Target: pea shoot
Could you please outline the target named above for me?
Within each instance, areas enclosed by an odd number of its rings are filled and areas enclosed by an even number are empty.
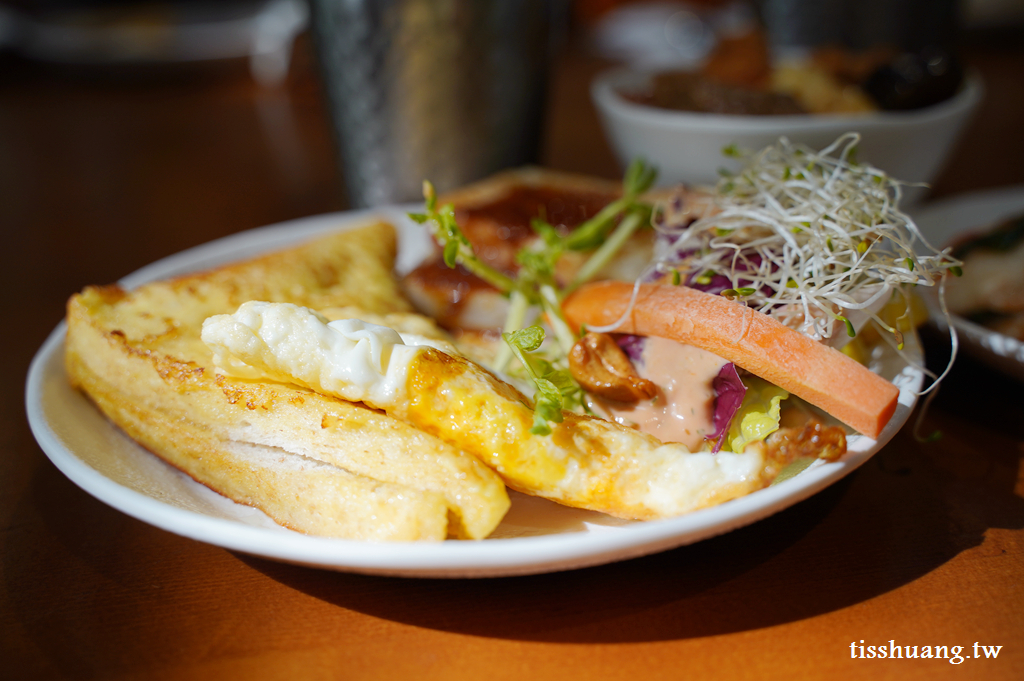
[[[550,434],[550,423],[560,423],[562,409],[580,406],[582,391],[567,369],[567,356],[578,338],[565,320],[561,307],[564,297],[594,277],[611,262],[633,234],[652,223],[653,208],[641,196],[654,185],[658,170],[641,160],[635,160],[624,173],[622,196],[564,236],[540,216],[531,221],[532,230],[541,238],[517,252],[518,272],[510,276],[488,265],[474,251],[472,245],[456,223],[453,205],[438,206],[436,191],[429,181],[424,182],[425,213],[410,213],[410,219],[427,226],[442,249],[444,262],[449,267],[460,265],[507,296],[510,303],[502,334],[504,342],[492,368],[500,372],[508,370],[510,361],[515,357],[535,387],[535,421],[532,433]],[[591,252],[568,285],[561,285],[555,275],[560,258],[568,252]],[[539,325],[524,328],[530,311],[539,308],[554,338],[554,348],[545,354],[542,348],[547,335]]]

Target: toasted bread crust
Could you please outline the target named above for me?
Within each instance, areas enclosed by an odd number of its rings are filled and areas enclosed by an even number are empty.
[[[621,196],[621,184],[617,181],[607,180],[590,176],[554,170],[533,166],[527,166],[497,173],[475,183],[439,195],[438,200],[439,206],[450,202],[456,209],[473,208],[486,205],[501,198],[518,187],[542,188],[554,191],[605,194],[612,198]]]
[[[375,540],[443,539],[448,535],[476,538],[487,536],[508,509],[508,499],[500,480],[477,460],[421,432],[369,408],[285,384],[229,379],[214,372],[211,354],[198,336],[204,318],[233,310],[250,299],[285,301],[322,309],[359,304],[378,316],[406,312],[410,306],[398,293],[391,272],[396,240],[390,225],[376,224],[247,262],[125,291],[116,286],[89,287],[69,300],[66,363],[71,382],[88,394],[107,416],[141,444],[198,481],[240,503],[258,507],[282,525],[311,534]]]
[[[518,270],[517,253],[538,237],[530,225],[534,218],[544,218],[558,230],[569,233],[622,195],[622,183],[589,176],[529,166],[502,172],[439,196],[438,205],[452,204],[457,222],[479,258],[493,268],[510,273]],[[508,304],[489,284],[460,268],[449,269],[438,252],[407,275],[403,285],[406,294],[418,308],[449,329],[496,329],[502,327]],[[555,276],[562,281],[570,281],[586,259],[585,253],[571,252],[562,253]],[[649,260],[651,245],[641,237],[633,240],[627,251],[640,253],[644,264]],[[603,275],[619,277],[619,262]]]

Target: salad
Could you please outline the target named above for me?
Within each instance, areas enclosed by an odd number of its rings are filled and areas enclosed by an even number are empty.
[[[718,360],[702,373],[710,397],[707,419],[692,450],[739,451],[783,428],[787,403],[806,417],[810,413],[791,392],[871,437],[891,415],[896,396],[850,367],[871,365],[873,349],[884,342],[901,352],[904,334],[923,320],[912,289],[917,286],[938,287],[941,294],[947,275],[959,273],[960,261],[930,246],[899,205],[903,185],[876,168],[856,161],[858,135],[848,133],[820,152],[784,140],[755,153],[729,148],[724,153],[743,158],[743,170],[722,180],[698,200],[684,199],[684,194],[656,204],[643,198],[656,179],[656,170],[637,160],[625,172],[622,197],[572,232],[562,235],[538,217],[531,226],[541,238],[518,253],[519,271],[513,276],[484,264],[459,229],[451,206],[439,206],[432,186],[425,182],[426,211],[410,217],[430,228],[450,268],[460,264],[507,295],[511,303],[502,334],[504,344],[489,368],[534,396],[534,434],[547,435],[566,411],[595,415],[646,430],[650,424],[629,419],[638,404],[672,401],[658,383],[666,378],[649,374],[649,347],[658,344],[657,355],[666,351],[652,328],[671,330],[686,305],[678,294],[668,308],[644,309],[653,290],[663,297],[670,290],[713,297],[728,317],[770,320],[772,339],[782,326],[801,338],[790,376],[767,366],[788,364],[765,344],[731,360],[727,324],[704,323],[705,331],[683,340]],[[804,388],[800,364],[818,356],[846,381],[863,381],[863,397],[854,388],[852,401],[879,402],[871,419],[846,418],[842,408]],[[638,230],[653,229],[657,233],[655,257],[637,281],[611,289],[591,281]],[[559,282],[554,275],[559,258],[574,250],[590,254],[571,282]],[[839,456],[846,448],[834,431],[835,445],[823,455]],[[643,332],[630,318],[655,319]],[[528,324],[539,310],[541,323]]]

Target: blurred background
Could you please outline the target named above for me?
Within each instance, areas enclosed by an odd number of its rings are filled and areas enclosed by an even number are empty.
[[[5,0],[0,3],[0,225],[13,244],[2,271],[8,291],[24,285],[25,272],[35,273],[36,298],[4,304],[48,306],[22,353],[31,351],[59,318],[67,295],[87,284],[110,281],[160,257],[219,236],[288,219],[349,208],[368,201],[353,194],[352,164],[373,154],[344,147],[338,108],[364,96],[358,91],[339,97],[322,75],[332,67],[325,58],[332,34],[313,30],[331,12],[365,3],[293,0]],[[985,80],[986,96],[934,184],[933,196],[1024,183],[1024,137],[1018,121],[1024,120],[1024,4],[1018,0],[821,0],[557,1],[515,4],[485,15],[456,0],[367,2],[361,17],[333,15],[333,33],[346,32],[348,42],[363,40],[376,56],[362,65],[365,87],[384,88],[376,74],[402,72],[391,99],[347,116],[381,119],[380,110],[403,108],[371,149],[395,144],[399,125],[436,115],[459,121],[458,134],[445,138],[437,131],[418,141],[425,157],[461,164],[480,143],[453,155],[446,152],[472,134],[509,136],[509,121],[490,120],[481,134],[480,113],[532,98],[515,119],[535,129],[521,136],[505,158],[479,160],[469,171],[479,175],[505,163],[536,162],[555,168],[614,178],[622,173],[589,96],[593,76],[615,66],[699,69],[714,58],[735,71],[764,69],[763,57],[800,57],[819,47],[840,47],[859,54],[881,45],[899,54],[938,45]],[[529,60],[494,48],[513,29],[533,34]],[[403,57],[418,50],[436,56],[432,68],[403,70]],[[520,95],[499,106],[491,85],[520,82]],[[417,47],[394,36],[419,24],[432,40]],[[448,78],[452,69],[465,69],[467,61],[485,75],[474,80]],[[543,44],[538,28],[522,18],[544,6]],[[425,104],[403,96],[418,87],[436,99]],[[344,66],[366,59],[362,52],[342,57]],[[412,163],[405,157],[374,163]]]

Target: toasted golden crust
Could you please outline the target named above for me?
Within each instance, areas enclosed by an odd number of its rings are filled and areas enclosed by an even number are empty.
[[[527,166],[497,173],[475,183],[439,195],[438,200],[439,205],[450,203],[457,209],[474,208],[490,204],[502,198],[517,188],[524,187],[544,189],[556,192],[604,194],[611,198],[621,195],[621,184],[617,181],[607,180],[590,176],[553,170],[534,166]]]
[[[136,355],[102,347],[104,340],[92,344],[79,335],[76,351],[68,354],[68,371],[77,386],[87,392],[101,410],[136,441],[194,479],[237,502],[258,508],[283,526],[307,533],[367,540],[443,540],[447,534],[447,506],[441,494],[410,489],[404,486],[378,482],[317,461],[289,455],[286,451],[220,438],[215,422],[191,418],[165,404],[159,407],[135,394],[128,394],[92,369],[96,359],[105,364],[105,371],[116,367],[125,376],[140,377],[147,369],[131,365],[139,363]],[[396,507],[392,501],[401,495],[409,500]]]
[[[438,195],[438,205],[452,204],[456,210],[482,208],[501,200],[519,188],[543,189],[554,193],[603,195],[610,201],[621,196],[622,186],[620,181],[532,166],[527,166],[497,173],[475,183]],[[652,188],[644,194],[645,200],[658,204],[667,204],[678,196],[684,196],[688,202],[705,203],[709,194],[704,190],[678,185]]]
[[[91,287],[69,300],[66,363],[71,381],[132,437],[187,474],[236,501],[259,508],[281,524],[306,533],[376,540],[442,539],[447,535],[480,539],[490,533],[508,508],[508,497],[499,479],[476,459],[375,410],[290,385],[225,378],[214,372],[211,354],[199,338],[202,321],[210,315],[233,312],[241,302],[254,299],[292,302],[327,309],[358,304],[373,314],[402,318],[410,307],[398,293],[390,270],[396,242],[390,225],[378,224],[324,238],[305,246],[212,271],[149,284],[129,293],[117,287]]]

